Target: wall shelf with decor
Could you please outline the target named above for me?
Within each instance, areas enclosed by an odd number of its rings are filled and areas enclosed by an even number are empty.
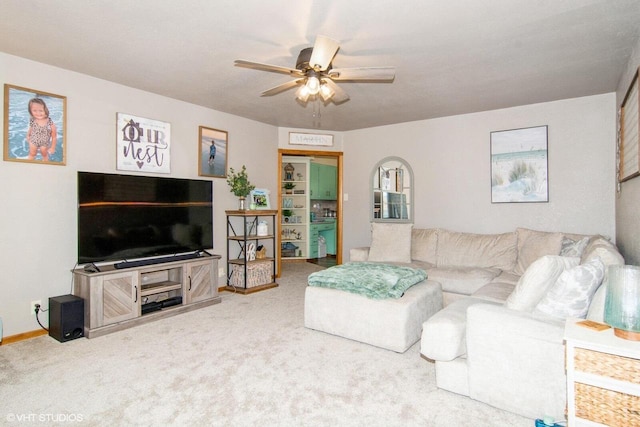
[[[278,210],[227,210],[227,285],[223,290],[245,294],[256,292],[279,286],[275,281],[276,271],[275,254],[276,246],[275,241],[276,219],[278,215]]]
[[[310,213],[309,208],[310,204],[309,195],[310,159],[305,157],[286,156],[282,157],[282,187],[280,205],[281,212],[280,235],[280,243],[281,259],[305,259],[309,257],[309,227]]]

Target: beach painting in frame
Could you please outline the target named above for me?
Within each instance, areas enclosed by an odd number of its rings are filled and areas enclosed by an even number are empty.
[[[491,132],[490,142],[491,146],[491,203],[536,202],[548,202],[548,125],[526,128]]]
[[[8,161],[27,162],[56,165],[66,165],[66,97],[36,90],[5,84],[4,89],[4,160]]]
[[[199,175],[204,176],[226,178],[227,160],[228,132],[221,130],[200,126],[199,129],[198,150],[199,168]]]

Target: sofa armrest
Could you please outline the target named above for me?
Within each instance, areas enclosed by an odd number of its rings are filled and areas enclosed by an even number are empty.
[[[538,318],[529,313],[512,310],[505,307],[485,304],[478,304],[469,307],[467,311],[467,353],[470,397],[501,408],[533,418],[549,415],[559,419],[563,419],[566,402],[566,380],[564,364],[563,324]]]
[[[356,247],[358,248],[354,248],[350,249],[350,260],[351,262],[366,261],[368,260],[369,252],[370,247]]]

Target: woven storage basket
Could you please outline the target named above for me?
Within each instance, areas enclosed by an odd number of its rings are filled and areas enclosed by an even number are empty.
[[[593,374],[622,381],[640,384],[640,360],[623,357],[580,348],[576,348],[575,353],[575,370],[583,372]]]
[[[266,284],[273,282],[273,278],[272,261],[266,261],[264,262],[252,263],[247,265],[247,275],[246,288],[250,288]],[[240,265],[234,265],[232,271],[229,283],[233,286],[243,288],[245,287],[244,274],[244,266]]]
[[[640,426],[640,397],[634,396],[581,383],[575,383],[576,409],[576,416],[580,418],[603,424],[609,426],[618,426],[623,427]]]
[[[581,418],[610,426],[640,426],[640,397],[618,392],[580,383],[575,383],[576,415]],[[597,375],[603,377],[631,383],[640,383],[640,361],[626,357],[603,353],[595,351],[577,348],[575,352],[574,362],[576,371]]]

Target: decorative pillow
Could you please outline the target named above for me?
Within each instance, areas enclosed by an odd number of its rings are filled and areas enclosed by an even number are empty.
[[[553,286],[551,286],[545,295],[535,308],[535,312],[547,314],[554,317],[563,318],[571,317],[582,318],[586,317],[590,304],[595,292],[601,284],[603,280],[605,268],[604,264],[599,258],[595,258],[587,263],[574,267],[563,272]]]
[[[589,242],[589,237],[585,237],[578,240],[574,240],[564,235],[562,242],[562,246],[560,254],[562,256],[581,257],[584,250]]]
[[[402,224],[372,223],[372,241],[369,253],[368,261],[379,262],[394,262],[411,263],[411,236],[412,224]]]
[[[579,258],[575,257],[564,257],[547,255],[540,258],[531,264],[519,280],[514,290],[504,303],[507,308],[522,311],[531,312],[542,298],[546,292],[558,279],[564,270],[577,266],[579,262]]]
[[[547,255],[559,255],[561,250],[563,234],[556,232],[546,232],[538,231],[522,228],[517,228],[517,239],[518,257],[514,272],[517,274],[524,274],[525,270],[535,261],[541,257]]]

